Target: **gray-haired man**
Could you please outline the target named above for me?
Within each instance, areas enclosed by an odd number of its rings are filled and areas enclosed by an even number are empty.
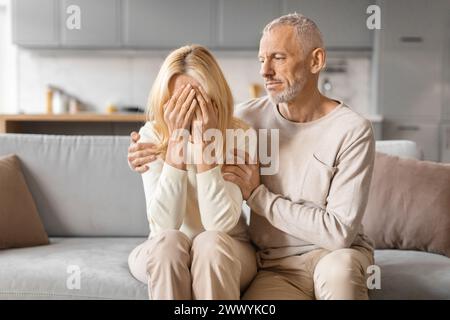
[[[371,123],[342,103],[323,96],[318,89],[318,77],[325,64],[326,57],[321,34],[314,22],[302,15],[291,14],[276,19],[267,25],[261,38],[259,54],[261,70],[268,96],[252,100],[237,107],[236,115],[248,123],[255,129],[279,129],[279,171],[273,175],[260,175],[259,167],[254,165],[227,165],[223,167],[224,179],[234,182],[241,188],[244,198],[251,209],[250,236],[258,251],[258,273],[242,299],[367,299],[366,270],[373,262],[373,249],[370,241],[363,233],[361,222],[367,201],[374,160],[374,141]],[[145,156],[151,157],[151,151],[141,151],[146,148],[132,143],[129,152],[129,163],[138,171],[145,171]]]

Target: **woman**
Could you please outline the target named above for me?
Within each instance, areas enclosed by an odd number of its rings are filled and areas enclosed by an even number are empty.
[[[151,142],[157,146],[159,157],[148,165],[150,169],[142,174],[150,232],[148,240],[137,247],[131,253],[128,260],[130,270],[134,277],[148,285],[149,299],[239,299],[241,293],[249,284],[256,273],[255,252],[247,237],[246,224],[241,209],[243,198],[238,186],[223,179],[220,164],[226,155],[234,152],[224,144],[215,149],[213,160],[205,158],[204,150],[211,146],[203,134],[209,130],[220,131],[223,138],[227,129],[246,128],[244,124],[233,117],[233,99],[229,88],[221,70],[211,53],[204,47],[194,45],[180,48],[172,52],[163,63],[151,91],[147,108],[149,121],[139,130],[140,142]],[[244,144],[237,148],[247,148]]]

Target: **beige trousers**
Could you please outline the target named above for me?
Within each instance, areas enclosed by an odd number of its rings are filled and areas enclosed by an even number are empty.
[[[149,298],[153,300],[166,300],[180,299],[184,300],[199,299],[230,299],[239,300],[241,294],[248,286],[256,274],[257,269],[255,252],[253,246],[248,242],[240,241],[235,239],[223,232],[209,231],[202,232],[192,240],[179,230],[167,230],[149,239],[134,249],[130,254],[128,259],[129,269],[135,278],[148,285]]]
[[[246,300],[267,300],[274,299],[293,300],[334,299],[357,300],[368,299],[367,276],[367,267],[374,264],[373,251],[358,246],[332,251],[317,249],[301,255],[272,260],[262,260],[258,262],[259,270],[255,278],[242,298]]]

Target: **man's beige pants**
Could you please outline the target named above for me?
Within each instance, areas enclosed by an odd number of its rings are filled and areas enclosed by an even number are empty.
[[[149,298],[153,300],[184,299],[182,300],[203,299],[239,300],[241,294],[248,286],[256,274],[256,258],[253,246],[248,242],[237,240],[223,232],[211,231],[203,231],[192,240],[179,230],[167,230],[149,239],[134,249],[129,255],[128,262],[132,275],[141,282],[148,284]]]
[[[248,300],[272,300],[276,299],[291,300],[330,299],[360,300],[368,299],[367,276],[367,268],[374,263],[373,251],[359,246],[332,251],[317,249],[301,255],[272,260],[258,260],[259,272],[242,298]]]

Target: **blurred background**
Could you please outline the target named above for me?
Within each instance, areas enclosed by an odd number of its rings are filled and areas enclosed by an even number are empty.
[[[150,88],[164,58],[170,50],[185,44],[196,43],[209,47],[217,57],[232,90],[236,104],[264,94],[257,55],[262,28],[274,18],[290,12],[302,13],[315,20],[323,34],[328,52],[328,64],[320,79],[320,90],[332,98],[344,100],[350,107],[372,121],[377,139],[405,139],[417,142],[427,160],[450,162],[450,0],[181,0],[0,0],[0,132],[76,134],[105,134],[126,135],[139,128],[145,118],[143,113]]]

